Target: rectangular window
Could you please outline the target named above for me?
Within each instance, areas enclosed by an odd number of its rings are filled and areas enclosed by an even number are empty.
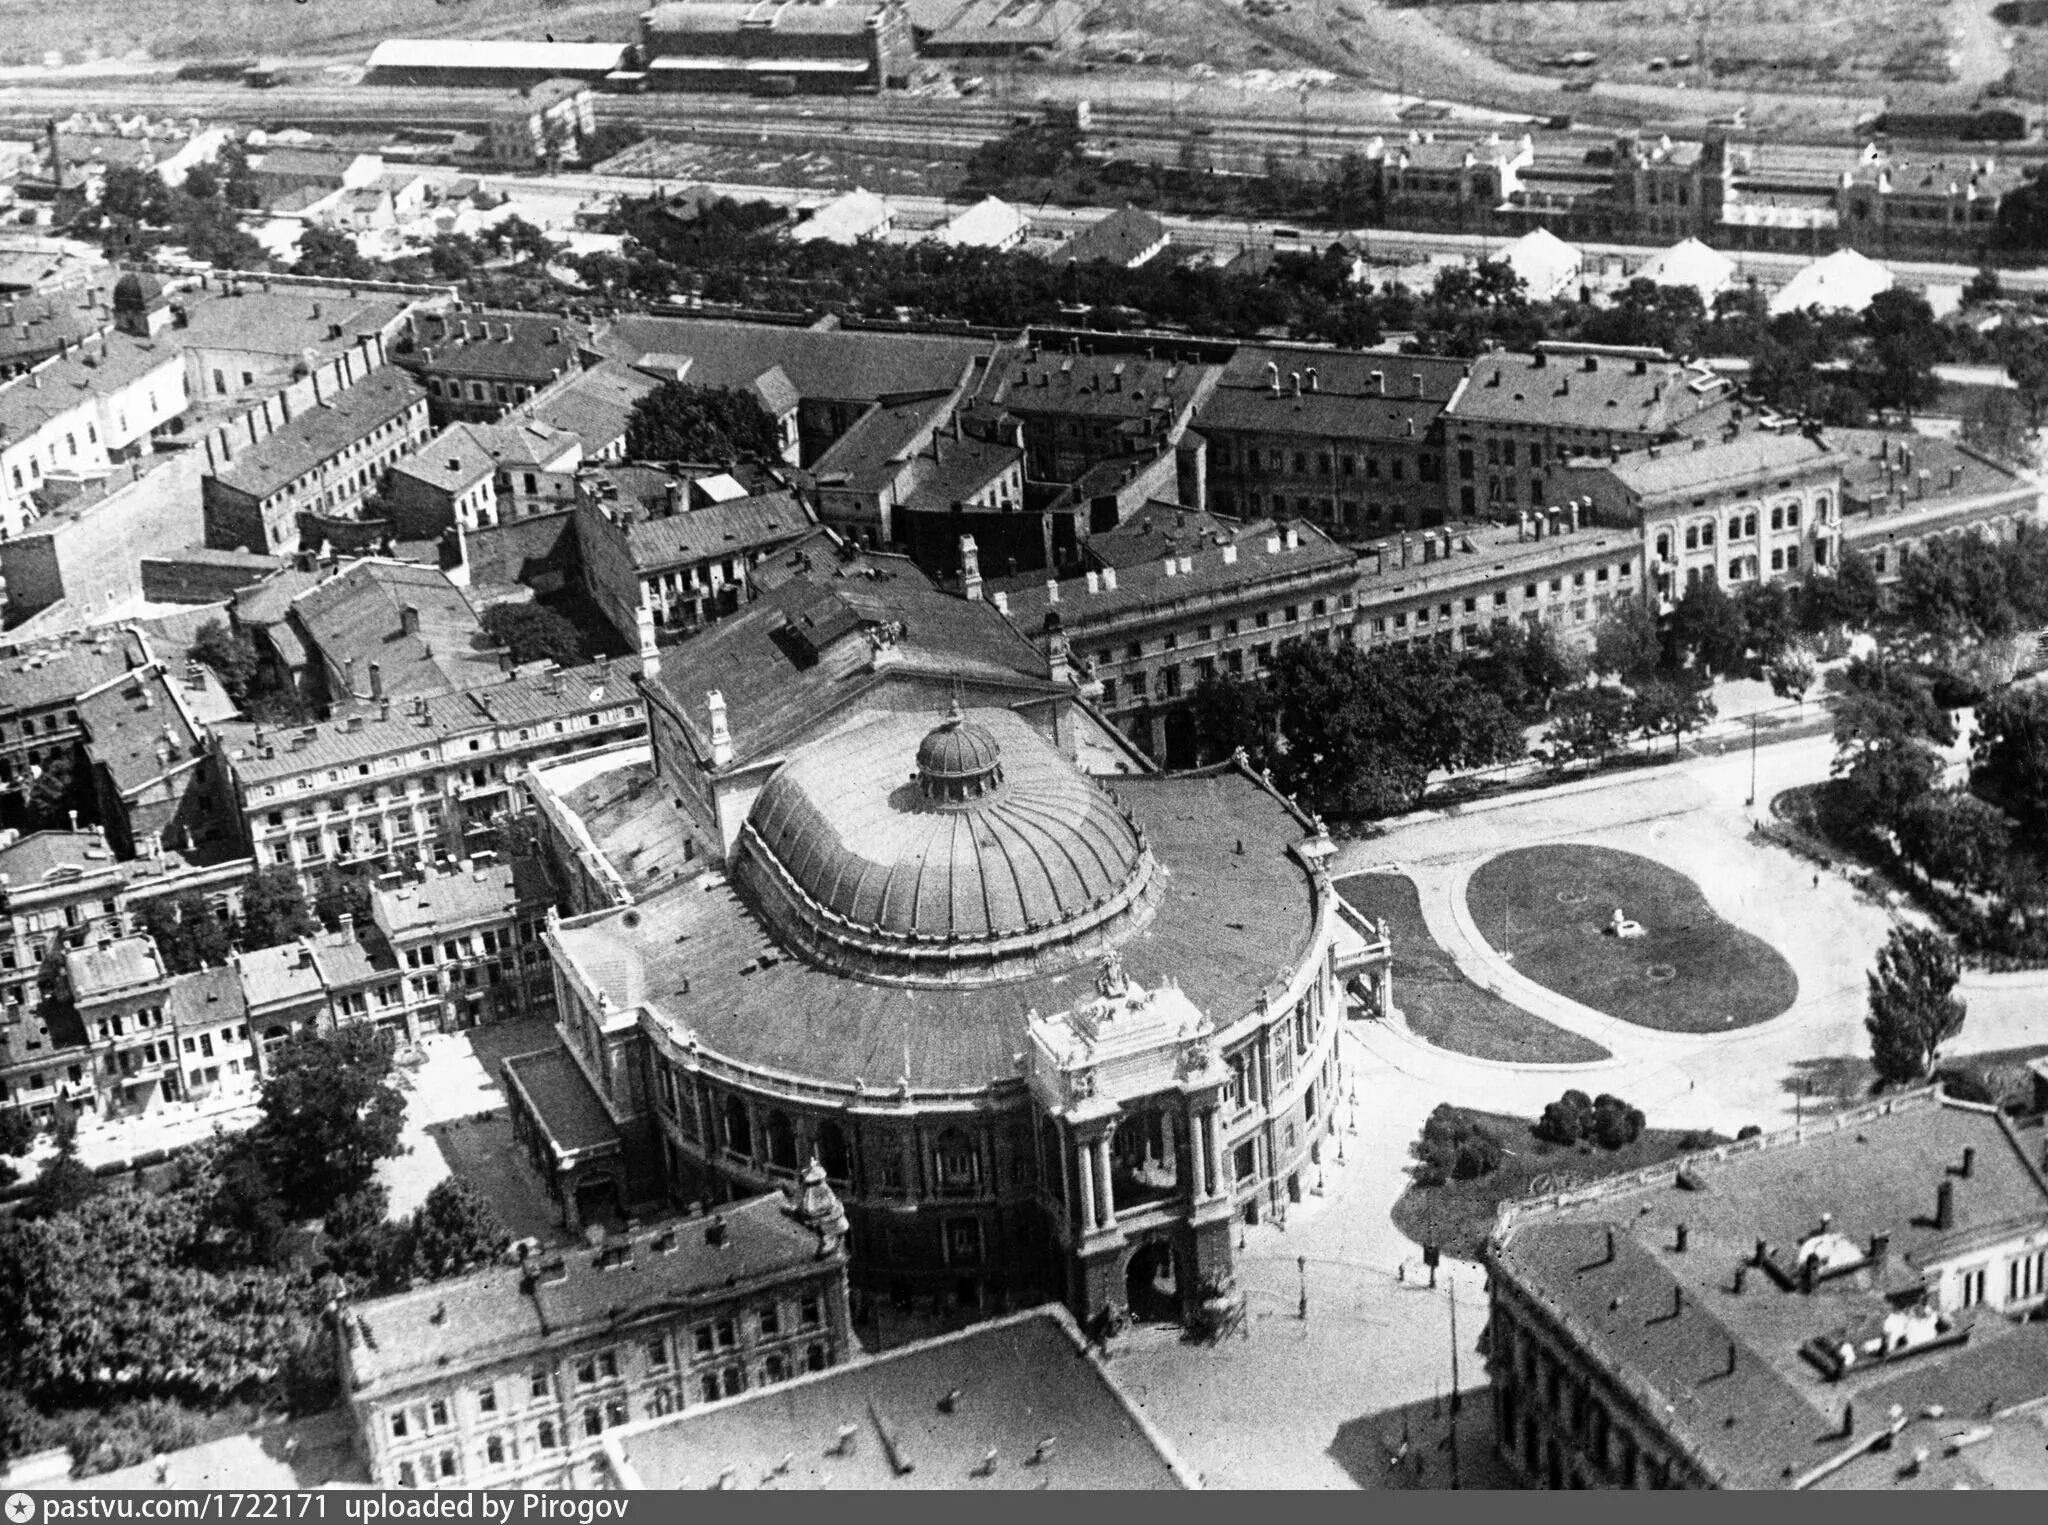
[[[497,1412],[498,1406],[495,1385],[486,1385],[478,1390],[477,1396],[479,1413],[490,1414]]]
[[[781,1333],[780,1306],[775,1304],[763,1305],[759,1312],[759,1320],[760,1332],[763,1338],[773,1338]]]

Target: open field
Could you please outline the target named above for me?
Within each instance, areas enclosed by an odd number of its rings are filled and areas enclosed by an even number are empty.
[[[1437,1243],[1447,1255],[1478,1260],[1500,1203],[1574,1184],[1625,1173],[1726,1141],[1713,1135],[1648,1128],[1632,1143],[1611,1151],[1594,1144],[1561,1145],[1534,1137],[1531,1119],[1460,1108],[1461,1113],[1492,1131],[1504,1145],[1502,1164],[1490,1174],[1470,1180],[1451,1180],[1432,1188],[1410,1184],[1390,1210],[1395,1227],[1417,1244]]]
[[[1793,1006],[1799,979],[1781,955],[1766,942],[1721,920],[1690,879],[1646,857],[1601,847],[1566,844],[1517,849],[1492,858],[1471,875],[1467,905],[1478,930],[1530,979],[1595,1011],[1657,1030],[1698,1033],[1730,1031],[1774,1018]],[[1642,936],[1613,936],[1609,924],[1616,909],[1642,926]]]
[[[1440,1047],[1482,1059],[1522,1063],[1585,1064],[1609,1058],[1607,1051],[1591,1041],[1550,1024],[1469,981],[1431,937],[1423,918],[1414,881],[1398,875],[1370,873],[1350,876],[1335,886],[1346,902],[1365,915],[1388,922],[1394,953],[1394,1000],[1413,1033]]]
[[[1425,6],[1432,21],[1514,69],[1534,69],[1542,58],[1583,50],[1599,56],[1592,71],[1609,80],[1696,81],[1704,86],[1862,88],[1892,82],[1945,82],[1951,79],[1948,4],[1917,0],[1716,0],[1709,6],[1697,0],[1500,0],[1496,3]],[[1650,60],[1684,57],[1694,60],[1687,69],[1650,71]]]

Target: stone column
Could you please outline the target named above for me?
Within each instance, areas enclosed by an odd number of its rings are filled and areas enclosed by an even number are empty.
[[[1100,1223],[1105,1227],[1114,1227],[1116,1218],[1111,1171],[1111,1138],[1106,1132],[1092,1146],[1096,1155],[1096,1184],[1099,1195],[1098,1214]]]
[[[1392,966],[1390,958],[1379,970],[1376,983],[1381,1019],[1390,1019],[1393,1011],[1392,980]]]
[[[1094,1145],[1084,1142],[1077,1147],[1076,1156],[1084,1233],[1093,1233],[1099,1226],[1097,1199],[1094,1175]]]
[[[1206,1136],[1206,1112],[1189,1115],[1189,1136],[1188,1181],[1190,1202],[1199,1202],[1209,1195],[1208,1183],[1208,1140]]]

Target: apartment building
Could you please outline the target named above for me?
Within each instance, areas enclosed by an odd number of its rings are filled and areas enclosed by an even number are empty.
[[[644,706],[633,680],[640,663],[627,659],[514,679],[483,688],[383,702],[344,719],[285,729],[234,721],[213,728],[244,838],[259,865],[287,864],[307,875],[326,864],[395,868],[461,859],[487,842],[499,815],[524,809],[517,778],[538,760],[595,747],[645,732]]]
[[[357,517],[366,499],[381,487],[386,469],[424,444],[429,436],[427,394],[417,382],[396,367],[383,367],[343,391],[331,395],[215,469],[202,483],[207,546],[269,554],[297,549],[306,523]]]
[[[1529,353],[1498,351],[1474,359],[1471,374],[1443,412],[1448,516],[1502,518],[1559,502],[1554,482],[1560,469],[1574,457],[1630,451],[1684,435],[1714,434],[1728,418],[1733,394],[1725,380],[1702,366],[1682,364],[1656,349],[1545,342]]]
[[[392,347],[393,362],[416,376],[425,390],[434,426],[442,429],[455,422],[496,422],[512,408],[545,396],[582,369],[582,349],[589,336],[586,328],[552,316],[473,311],[449,313],[410,313],[403,337]]]
[[[593,93],[587,81],[562,78],[543,81],[495,105],[486,121],[489,156],[500,164],[531,170],[535,165],[560,160],[579,160],[581,139],[595,130]]]
[[[238,856],[228,793],[204,727],[186,701],[195,691],[172,677],[161,662],[152,661],[129,670],[77,697],[77,704],[101,818],[116,849],[125,857],[154,857],[166,849],[209,860]],[[209,675],[197,679],[197,692],[203,694]]]
[[[139,1115],[161,1102],[179,1100],[182,1094],[183,1071],[178,1050],[178,1036],[166,1008],[170,978],[152,941],[144,936],[101,938],[87,946],[66,952],[64,960],[64,983],[86,1041],[88,1074],[105,1117]]]
[[[78,491],[83,484],[107,477],[117,466],[149,452],[151,433],[185,414],[192,404],[181,354],[168,343],[107,330],[87,337],[0,386],[0,528],[12,536],[38,515],[37,495]]]
[[[1464,384],[1472,363],[1428,357],[1334,351],[1298,346],[1240,346],[1197,416],[1196,426],[1208,441],[1208,507],[1217,513],[1247,518],[1267,515],[1305,520],[1347,540],[1442,523],[1447,511],[1443,413]]]
[[[1289,639],[1347,640],[1353,619],[1355,557],[1314,526],[1261,521],[1242,525],[1157,504],[1120,528],[1091,538],[1088,554],[1100,564],[1079,575],[1033,583],[1019,579],[989,595],[1018,631],[1049,651],[1069,652],[1100,686],[1099,708],[1157,761],[1185,764],[1195,762],[1193,724],[1185,703],[1204,678],[1256,678],[1269,666],[1279,643]],[[980,597],[979,577],[969,573],[969,598]],[[979,559],[970,542],[962,551],[971,568]]]
[[[388,1488],[590,1488],[602,1481],[601,1439],[607,1431],[839,1365],[855,1354],[847,1303],[843,1213],[820,1172],[794,1199],[773,1192],[647,1231],[595,1235],[592,1244],[534,1251],[516,1262],[387,1297],[346,1305],[339,1312],[342,1385],[372,1484]]]
[[[779,490],[683,509],[681,483],[671,482],[668,513],[646,516],[640,503],[587,491],[575,514],[586,588],[604,615],[626,640],[640,644],[643,615],[662,629],[692,630],[736,610],[746,603],[749,571],[756,561],[808,534],[816,522],[794,492]]]
[[[514,1018],[552,1015],[555,1001],[552,973],[541,938],[556,892],[544,862],[523,858],[450,866],[374,891],[372,919],[389,945],[394,964],[404,970],[403,1018],[407,1031],[453,1030]]]
[[[114,679],[145,659],[137,638],[102,630],[0,652],[0,795],[25,796],[40,770],[73,758],[83,734],[78,709],[78,697]]]

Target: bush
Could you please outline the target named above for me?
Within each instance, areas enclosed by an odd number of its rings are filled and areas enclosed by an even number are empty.
[[[1583,1091],[1567,1090],[1558,1101],[1547,1104],[1533,1131],[1538,1138],[1562,1145],[1572,1145],[1591,1135],[1595,1122],[1595,1104]]]
[[[1959,1068],[1943,1068],[1935,1073],[1934,1079],[1950,1099],[1978,1105],[1997,1105],[1998,1097],[1979,1074],[1973,1071]]]
[[[1452,1105],[1443,1102],[1431,1113],[1412,1151],[1418,1163],[1414,1174],[1418,1186],[1439,1186],[1449,1179],[1470,1180],[1492,1173],[1500,1165],[1504,1151],[1500,1138],[1489,1129]]]
[[[1760,1125],[1750,1124],[1742,1127],[1737,1134],[1737,1142],[1761,1136],[1764,1131]]]
[[[1595,1100],[1592,1138],[1604,1148],[1614,1150],[1627,1146],[1640,1137],[1645,1125],[1645,1116],[1641,1110],[1610,1094],[1603,1094]]]

